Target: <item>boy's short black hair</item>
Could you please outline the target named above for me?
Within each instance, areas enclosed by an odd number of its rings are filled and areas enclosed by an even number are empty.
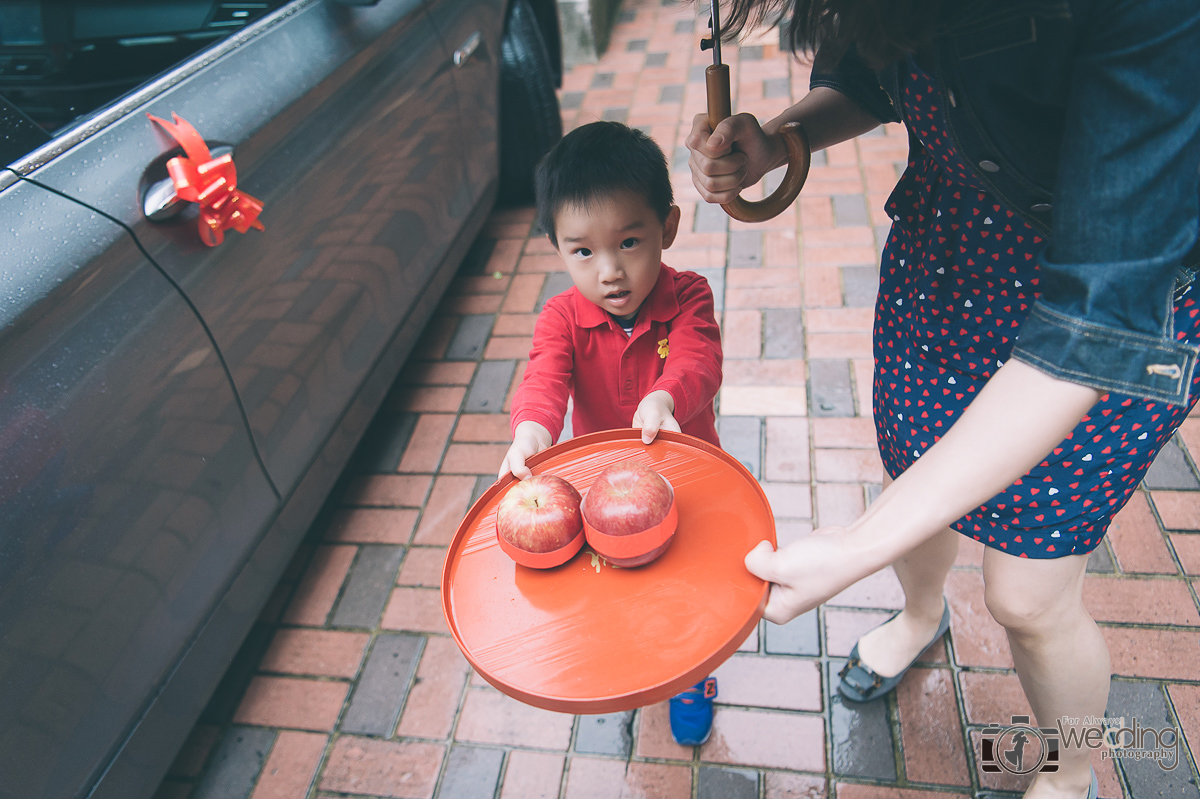
[[[597,121],[580,127],[564,136],[538,164],[534,173],[539,223],[556,247],[555,214],[566,205],[585,207],[590,203],[621,191],[629,191],[641,196],[656,213],[661,221],[665,222],[673,204],[673,192],[666,159],[658,145],[641,131],[617,122]]]

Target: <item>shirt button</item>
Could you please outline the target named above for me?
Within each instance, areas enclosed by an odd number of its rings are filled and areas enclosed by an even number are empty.
[[[1030,210],[1036,212],[1047,212],[1051,210],[1052,206],[1047,203],[1039,203],[1032,205]]]
[[[995,173],[1000,171],[999,165],[992,161],[988,160],[984,160],[979,163],[980,168],[985,171],[991,173]]]
[[[632,381],[626,381],[625,384],[625,388],[627,389],[631,389],[632,387]]]

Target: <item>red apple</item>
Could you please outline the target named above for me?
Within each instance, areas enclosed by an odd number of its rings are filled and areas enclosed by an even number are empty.
[[[522,552],[538,554],[560,552],[565,556],[556,563],[546,563],[546,558],[520,560],[514,552],[506,549],[511,556],[528,565],[553,566],[566,561],[578,551],[583,542],[580,506],[581,498],[577,490],[566,480],[552,475],[540,474],[513,484],[498,505],[496,519],[497,533],[501,541]],[[573,550],[566,551],[573,542],[577,544]]]
[[[630,459],[611,464],[597,478],[590,488],[583,506],[586,525],[602,535],[594,536],[589,529],[589,542],[597,552],[619,566],[634,566],[648,563],[666,550],[674,533],[673,527],[645,536],[645,549],[631,554],[626,546],[619,547],[625,554],[618,554],[608,538],[637,536],[662,525],[674,509],[674,494],[668,482],[652,468],[643,462]],[[629,538],[630,546],[635,539]]]

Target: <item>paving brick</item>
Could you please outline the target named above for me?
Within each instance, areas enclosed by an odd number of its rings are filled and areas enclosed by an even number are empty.
[[[729,232],[729,246],[728,267],[739,269],[762,267],[763,263],[763,235],[761,231],[756,230],[751,231],[739,230]]]
[[[524,313],[533,313],[536,309],[546,279],[545,275],[540,274],[514,275],[500,310],[505,314]]]
[[[1200,535],[1194,534],[1172,534],[1169,539],[1186,574],[1193,575],[1200,575]]]
[[[722,326],[723,332],[722,339],[724,355],[727,361],[734,358],[759,358],[762,351],[762,315],[760,311],[728,310],[723,313],[724,320]]]
[[[493,336],[489,341],[484,353],[485,363],[496,361],[514,361],[528,358],[532,347],[532,336]],[[470,395],[468,395],[468,403],[463,410],[470,412],[476,410],[470,403]]]
[[[322,630],[285,628],[277,630],[270,647],[260,663],[260,670],[299,675],[322,676],[350,679],[356,675],[369,639],[367,633],[362,633]]]
[[[731,769],[700,766],[697,777],[697,799],[758,799],[759,780],[757,771],[742,769]]]
[[[459,411],[466,392],[462,386],[416,386],[405,388],[397,397],[395,408],[400,411],[420,413],[455,413]]]
[[[398,468],[399,472],[414,473],[429,473],[437,470],[455,422],[455,416],[450,414],[423,414],[418,420]]]
[[[500,750],[458,745],[454,745],[450,751],[442,781],[437,796],[443,799],[492,799],[495,795],[499,780],[505,752]]]
[[[459,417],[452,440],[473,443],[508,443],[512,441],[510,419],[508,414],[492,413],[490,414],[464,414]]]
[[[706,278],[713,295],[715,312],[720,314],[725,308],[725,299],[726,289],[725,270],[721,268],[697,268],[690,270]]]
[[[982,576],[977,572],[952,570],[947,578],[946,593],[951,610],[951,639],[958,665],[1012,669],[1013,665],[1005,631],[991,616],[984,603]]]
[[[1102,631],[1108,644],[1112,660],[1112,671],[1114,675],[1170,680],[1200,680],[1200,658],[1194,656],[1200,646],[1200,632],[1194,631],[1101,627]]]
[[[837,799],[969,799],[970,794],[960,793],[952,793],[907,789],[892,788],[874,785],[846,783],[836,783]]]
[[[230,728],[226,733],[193,794],[196,799],[225,799],[237,796],[248,796],[265,762],[276,737],[274,730],[248,728],[239,726]]]
[[[713,731],[710,739],[701,749],[700,757],[703,762],[817,772],[824,772],[825,766],[824,721],[820,716],[770,711],[756,711],[720,706],[715,710]]]
[[[395,727],[406,698],[413,675],[425,641],[425,637],[409,634],[382,633],[377,636],[340,725],[341,732],[387,737]]]
[[[343,583],[357,552],[357,548],[350,546],[320,546],[316,550],[303,578],[297,587],[294,597],[283,618],[286,623],[319,626],[323,625],[339,594]]]
[[[468,413],[495,413],[500,411],[516,366],[516,360],[490,360],[480,364],[464,404],[464,411]]]
[[[849,587],[829,600],[826,605],[896,610],[904,606],[904,594],[898,579],[892,569],[888,567],[870,575]]]
[[[718,703],[725,704],[789,710],[821,711],[822,707],[819,664],[815,661],[784,657],[767,657],[743,655],[734,655],[714,671],[719,683]]]
[[[870,223],[865,203],[861,194],[851,194],[849,195],[834,195],[832,199],[836,224],[840,227],[866,225]]]
[[[851,307],[873,308],[878,294],[879,284],[879,276],[877,267],[873,266],[841,266],[843,292],[845,305]]]
[[[805,416],[807,411],[806,392],[804,386],[724,386],[719,395],[719,406],[721,415],[742,416]]]
[[[1200,618],[1187,585],[1183,580],[1155,578],[1141,579],[1088,576],[1085,580],[1083,594],[1085,606],[1097,621],[1106,622],[1195,626],[1200,625]]]
[[[1174,489],[1195,490],[1200,489],[1200,484],[1177,438],[1171,438],[1160,451],[1144,476],[1143,483],[1149,489]]]
[[[421,548],[415,547],[410,549],[405,559],[397,580],[397,584],[401,585],[431,587],[439,587],[442,569],[446,555],[446,549],[441,547],[431,548]]]
[[[467,662],[452,638],[429,636],[417,670],[415,682],[411,688],[396,733],[401,736],[444,739],[450,735],[469,669]]]
[[[374,628],[379,622],[380,616],[389,597],[406,548],[398,546],[362,546],[359,550],[344,591],[338,601],[331,623],[336,627]]]
[[[810,378],[810,415],[814,417],[855,417],[855,406],[851,382],[851,374],[849,364],[844,360],[818,360],[809,361],[808,366]]]
[[[825,612],[826,652],[832,657],[845,657],[849,655],[854,645],[862,635],[880,625],[891,617],[891,613],[870,612],[859,610],[846,610],[827,608]]]
[[[805,340],[801,311],[788,309],[768,309],[763,312],[764,320],[764,343],[763,358],[805,358],[804,344]]]
[[[814,447],[827,449],[840,448],[877,449],[877,444],[874,421],[869,418],[854,417],[850,418],[815,418],[811,421]]]
[[[403,799],[431,799],[445,752],[445,747],[427,743],[386,741],[354,736],[342,736],[335,742],[320,781],[321,790]]]
[[[1171,684],[1166,687],[1184,737],[1181,741],[1181,748],[1185,745],[1195,758],[1200,749],[1200,685]]]
[[[784,625],[777,625],[769,623],[765,626],[765,650],[768,654],[817,656],[821,654],[818,624],[818,613],[815,609],[799,616]]]
[[[1178,729],[1176,720],[1172,715],[1162,687],[1152,683],[1114,680],[1111,685],[1106,716],[1126,717],[1126,727],[1132,728],[1134,719],[1139,727],[1149,730]],[[1122,758],[1122,770],[1134,797],[1164,796],[1200,799],[1200,789],[1185,768],[1166,769],[1151,759],[1130,758]],[[1136,749],[1154,749],[1159,743],[1152,736],[1132,745]],[[1134,733],[1128,733],[1124,738],[1128,740]]]
[[[806,518],[812,518],[811,494],[809,484],[797,483],[787,483],[761,482],[761,486],[767,497],[774,515],[777,519]]]
[[[535,708],[508,697],[490,688],[469,690],[461,712],[456,732],[456,740],[477,743],[531,747],[543,749],[566,750],[570,742],[573,719],[570,715]]]
[[[470,361],[477,360],[482,354],[493,325],[495,321],[495,314],[470,314],[462,317],[448,346],[444,357],[449,360],[465,360]]]
[[[473,499],[472,495],[476,484],[476,479],[469,476],[444,475],[437,478],[424,509],[413,540],[415,544],[432,545],[448,545],[452,537]]]
[[[536,326],[537,315],[533,313],[527,314],[502,314],[498,316],[493,331],[493,335],[502,336],[532,336]],[[466,364],[472,367],[471,375],[463,382],[464,386],[473,374],[474,364]]]
[[[413,509],[397,509],[365,508],[340,510],[335,513],[325,534],[325,541],[340,543],[387,544],[407,544],[415,528],[418,512]]]
[[[418,414],[389,411],[385,409],[378,414],[368,427],[352,458],[350,468],[356,473],[387,473],[395,471],[407,446],[418,418]]]
[[[638,730],[635,745],[635,753],[637,757],[676,760],[692,760],[693,748],[679,745],[673,739],[670,731],[668,702],[664,701],[638,710],[637,726]]]
[[[573,287],[573,282],[568,272],[559,271],[555,271],[548,274],[547,279],[540,296],[535,310],[540,313],[548,300],[564,292]]]
[[[410,475],[380,474],[353,478],[349,483],[341,501],[343,505],[354,506],[395,507],[410,507],[419,508],[424,502],[433,479],[426,475]]]
[[[756,625],[747,637],[739,647],[737,651],[740,652],[757,653],[759,646],[759,625]]]
[[[1164,573],[1177,573],[1176,566],[1144,493],[1136,490],[1123,509],[1114,516],[1106,536],[1112,546],[1121,570],[1127,572]]]
[[[509,755],[500,799],[558,799],[566,759],[560,755],[520,750],[513,750]]]
[[[720,206],[707,203],[699,203],[696,210],[693,231],[702,233],[721,232],[728,230],[729,218]]]
[[[201,774],[206,761],[221,739],[222,730],[218,726],[201,722],[194,727],[166,773],[171,776],[194,778]]]
[[[632,749],[633,711],[596,715],[579,715],[574,747],[576,752],[617,756],[628,758]]]
[[[307,796],[328,742],[328,737],[322,734],[286,731],[280,731],[249,799],[290,799]],[[232,797],[237,794],[225,794]]]
[[[970,780],[952,673],[947,669],[931,669],[913,668],[898,687],[896,698],[903,741],[905,776],[915,782],[970,787]]]
[[[401,587],[394,589],[385,609],[380,625],[385,629],[402,630],[448,634],[440,599],[440,592],[436,589]]]
[[[455,443],[450,445],[441,467],[442,473],[455,474],[489,474],[494,476],[508,449],[509,444],[477,444]]]
[[[878,701],[859,703],[846,702],[836,691],[841,678],[837,676],[845,661],[836,660],[828,663],[827,681],[829,686],[830,716],[830,734],[833,753],[833,770],[837,775],[895,781],[897,770],[891,731],[887,716],[887,703]]]
[[[328,732],[333,730],[350,686],[346,683],[284,677],[259,676],[252,680],[234,717],[234,723]]]
[[[657,799],[689,799],[692,795],[692,781],[690,771],[687,767],[674,765],[634,762],[630,763],[581,757],[574,757],[570,764],[566,782],[565,799],[623,799],[635,797],[653,797]]]
[[[718,419],[718,429],[722,448],[740,462],[757,480],[762,477],[761,449],[762,445],[762,419],[758,417],[723,416]]]
[[[764,473],[765,479],[781,482],[806,482],[811,479],[808,425],[808,421],[803,418],[772,417],[766,420],[766,455]]]
[[[1200,492],[1155,490],[1151,494],[1152,500],[1164,527],[1170,530],[1200,530]]]
[[[726,360],[723,366],[723,386],[804,386],[806,382],[806,371],[804,361],[799,359],[748,360]]]

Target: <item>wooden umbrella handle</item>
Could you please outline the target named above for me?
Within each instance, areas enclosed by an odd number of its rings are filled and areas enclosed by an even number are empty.
[[[747,222],[761,222],[775,217],[792,204],[807,179],[811,162],[811,148],[805,131],[799,123],[789,122],[779,128],[788,152],[788,167],[782,182],[773,194],[760,201],[748,201],[739,197],[728,203],[721,206],[731,218]],[[714,130],[722,120],[731,116],[731,98],[728,65],[710,65],[706,69],[706,81],[709,127]]]

